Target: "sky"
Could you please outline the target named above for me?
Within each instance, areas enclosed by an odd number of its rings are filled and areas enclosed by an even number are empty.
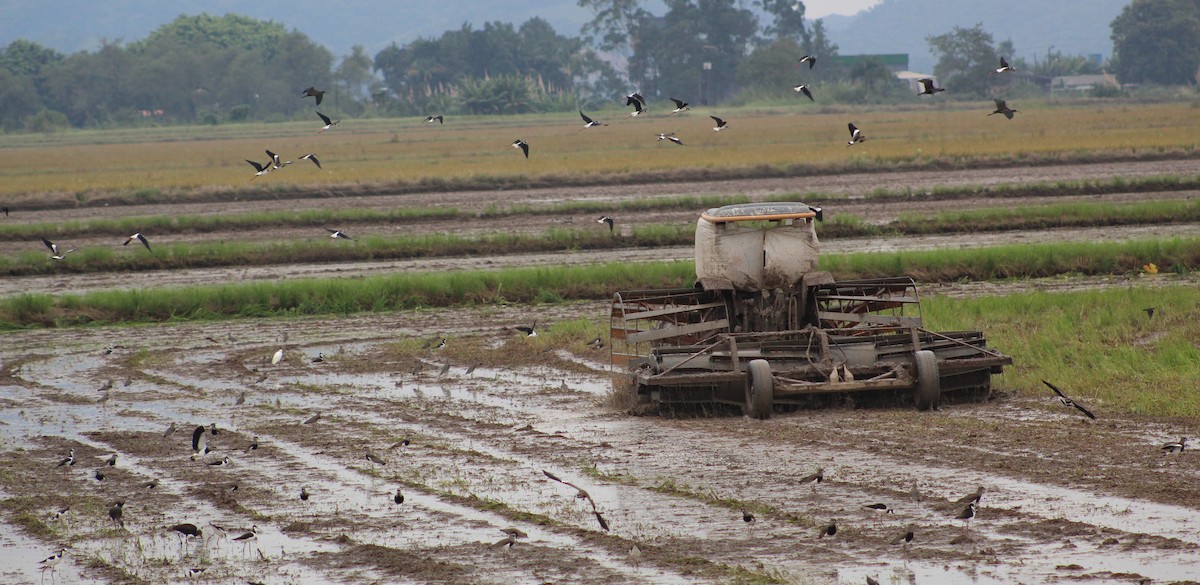
[[[833,14],[852,15],[877,4],[882,0],[804,0],[805,8],[805,17],[811,19],[821,18]]]

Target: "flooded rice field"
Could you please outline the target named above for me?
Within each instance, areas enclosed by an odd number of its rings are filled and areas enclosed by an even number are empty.
[[[0,583],[401,583],[738,583],[859,584],[869,576],[884,584],[1195,583],[1200,573],[1200,460],[1191,450],[1165,455],[1158,445],[1197,433],[1194,423],[1102,416],[1092,423],[1052,400],[1014,399],[998,376],[993,396],[919,413],[897,405],[780,412],[767,421],[731,415],[666,418],[631,415],[613,406],[606,350],[589,350],[582,339],[551,348],[510,329],[528,320],[528,307],[492,307],[333,318],[8,333],[0,350],[0,544]],[[538,309],[540,323],[603,315],[605,304],[585,303]],[[975,518],[958,520],[956,500],[983,487]],[[62,548],[66,558],[51,571],[37,562]],[[208,449],[193,450],[193,434],[200,426]],[[188,538],[173,528],[186,522],[202,533]],[[823,483],[800,483],[821,468]],[[912,543],[894,539],[912,525]],[[115,502],[124,501],[118,521],[111,517]],[[864,507],[886,503],[891,514]],[[818,536],[833,521],[836,535]]]

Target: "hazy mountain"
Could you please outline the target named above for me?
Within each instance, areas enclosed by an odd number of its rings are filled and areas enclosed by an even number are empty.
[[[842,55],[884,53],[909,53],[911,70],[931,73],[936,60],[930,52],[926,37],[950,32],[955,26],[969,28],[981,23],[997,42],[1011,39],[1016,50],[1015,56],[1031,61],[1043,58],[1049,48],[1067,55],[1101,54],[1105,60],[1111,56],[1112,48],[1110,24],[1130,0],[884,0],[879,4],[850,18],[825,18],[826,29]]]
[[[518,25],[535,16],[546,19],[560,35],[578,36],[583,23],[591,19],[591,12],[577,6],[576,0],[525,0],[521,2],[491,2],[476,0],[442,0],[438,2],[398,2],[387,0],[342,0],[337,2],[310,0],[170,0],[162,3],[145,0],[105,0],[94,2],[78,0],[0,0],[0,47],[20,38],[29,39],[67,54],[97,48],[102,40],[136,41],[182,14],[207,13],[220,16],[231,12],[261,20],[277,22],[306,34],[314,41],[327,47],[337,56],[347,55],[354,44],[364,45],[370,57],[391,43],[404,44],[421,37],[438,37],[445,31],[459,28],[466,22],[480,29],[485,22],[500,21]]]

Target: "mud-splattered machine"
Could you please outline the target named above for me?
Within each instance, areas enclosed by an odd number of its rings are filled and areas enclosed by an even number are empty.
[[[614,297],[611,315],[611,359],[615,384],[631,384],[642,399],[663,406],[718,403],[740,406],[748,416],[769,418],[776,404],[801,403],[820,395],[896,391],[911,396],[919,410],[936,408],[944,391],[990,388],[990,376],[1013,362],[1010,357],[988,347],[981,331],[933,332],[923,327],[917,289],[912,278],[901,277],[835,282],[829,273],[816,270],[819,251],[814,222],[821,219],[821,210],[801,203],[763,203],[727,206],[708,210],[698,219],[695,241],[696,284],[694,288],[619,292]]]

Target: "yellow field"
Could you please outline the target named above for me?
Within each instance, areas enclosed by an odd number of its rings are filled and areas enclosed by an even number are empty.
[[[64,134],[0,136],[0,196],[11,202],[49,192],[80,194],[111,191],[267,188],[285,186],[347,186],[455,179],[566,177],[674,170],[804,165],[821,166],[929,159],[1044,156],[1062,153],[1077,157],[1093,152],[1194,151],[1200,134],[1200,110],[1186,103],[1142,105],[1118,104],[1061,105],[1033,102],[1011,104],[1020,110],[1013,121],[988,114],[991,102],[972,107],[960,104],[891,111],[868,109],[714,110],[669,117],[663,108],[633,120],[622,109],[588,113],[611,126],[584,130],[578,115],[560,113],[510,117],[448,118],[445,125],[426,125],[415,119],[350,119],[320,135],[315,123],[68,132]],[[265,162],[267,147],[289,159],[315,152],[324,164],[324,171],[304,162],[251,182],[253,171],[243,158]],[[847,122],[853,121],[868,138],[867,142],[847,148]],[[530,142],[531,152],[528,161],[510,144],[518,137]],[[714,133],[708,112],[729,120],[728,130]],[[687,146],[655,140],[658,132],[675,132]]]

